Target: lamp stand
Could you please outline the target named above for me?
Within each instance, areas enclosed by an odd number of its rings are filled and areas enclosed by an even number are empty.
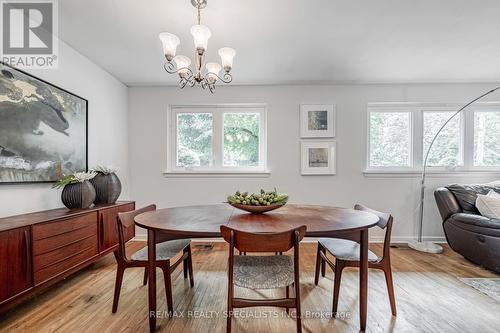
[[[444,250],[440,245],[427,241],[423,241],[422,237],[423,229],[424,204],[425,194],[425,184],[427,164],[430,151],[437,138],[441,132],[451,120],[469,106],[477,101],[494,92],[500,89],[500,86],[485,93],[466,104],[457,111],[442,125],[433,138],[426,153],[423,165],[421,180],[420,207],[419,213],[418,228],[418,235],[417,239],[412,241],[408,242],[408,246],[413,249],[418,251],[430,253],[440,253]]]

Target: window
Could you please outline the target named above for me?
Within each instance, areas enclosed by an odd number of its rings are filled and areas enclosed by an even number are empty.
[[[169,113],[169,141],[167,173],[217,173],[266,172],[266,109],[264,105],[211,105],[209,106],[171,106]]]
[[[458,104],[390,104],[374,103],[368,105],[368,137],[367,170],[407,171],[415,172],[421,170],[425,160],[427,151],[436,133],[462,105]],[[500,103],[477,103],[449,121],[436,139],[428,155],[427,165],[429,169],[441,169],[462,171],[488,169],[500,169]]]
[[[433,167],[454,167],[463,165],[462,142],[462,136],[461,115],[457,115],[444,127],[442,131],[436,139],[428,156],[427,165]],[[433,138],[446,121],[453,115],[454,111],[423,111],[423,140],[422,161],[425,161],[425,156]]]
[[[375,167],[411,167],[411,112],[370,112],[370,166]]]
[[[177,132],[176,153],[176,167],[208,167],[212,165],[213,156],[212,151],[213,125],[213,118],[211,113],[177,113],[176,118]]]
[[[500,166],[500,111],[474,111],[474,166],[489,167],[496,166]]]

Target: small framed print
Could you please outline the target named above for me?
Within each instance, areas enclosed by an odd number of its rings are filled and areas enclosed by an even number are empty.
[[[300,104],[300,129],[302,138],[331,138],[335,137],[335,126],[336,110],[335,105],[322,105]]]
[[[337,152],[335,139],[328,141],[301,141],[301,175],[331,175],[336,174],[336,156]]]

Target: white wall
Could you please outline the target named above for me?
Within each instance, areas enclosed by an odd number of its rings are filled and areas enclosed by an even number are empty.
[[[370,102],[464,102],[489,89],[493,85],[475,84],[448,84],[444,85],[348,85],[326,86],[234,86],[220,87],[214,95],[196,88],[187,88],[180,90],[176,87],[129,87],[129,130],[131,139],[129,147],[132,194],[138,206],[155,203],[160,207],[217,203],[224,201],[226,195],[238,189],[254,191],[260,188],[276,188],[290,194],[291,202],[351,207],[358,202],[380,210],[391,212],[395,217],[393,240],[402,241],[412,238],[415,233],[415,224],[419,190],[419,177],[367,177],[361,172],[365,169],[366,143],[366,105]],[[272,174],[267,178],[165,178],[161,172],[165,168],[166,150],[166,117],[168,104],[194,104],[199,103],[268,103],[268,164]],[[300,176],[299,128],[299,107],[300,103],[324,104],[337,103],[337,176]],[[443,240],[441,221],[432,195],[433,189],[439,185],[455,182],[484,182],[493,180],[491,175],[470,174],[465,176],[428,177],[424,237],[434,240]],[[372,240],[381,235],[373,231]]]
[[[128,146],[127,87],[115,78],[62,41],[59,46],[59,69],[29,71],[34,75],[80,96],[87,99],[89,103],[88,111],[89,113],[88,134],[89,168],[99,164],[118,166],[120,170],[118,174],[122,182],[123,188],[121,199],[130,197],[129,193]],[[0,217],[54,208],[62,207],[59,190],[51,189],[51,184],[40,184],[24,185],[0,185]]]

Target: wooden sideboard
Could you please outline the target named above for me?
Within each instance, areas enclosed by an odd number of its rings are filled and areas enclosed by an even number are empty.
[[[119,212],[135,210],[135,203],[130,201],[120,201],[115,204],[94,206],[87,209],[71,210],[63,208],[3,218],[0,218],[0,313],[27,299],[46,288],[89,265],[117,248],[118,240],[116,220]],[[125,232],[126,241],[132,239],[135,234],[134,225]]]

